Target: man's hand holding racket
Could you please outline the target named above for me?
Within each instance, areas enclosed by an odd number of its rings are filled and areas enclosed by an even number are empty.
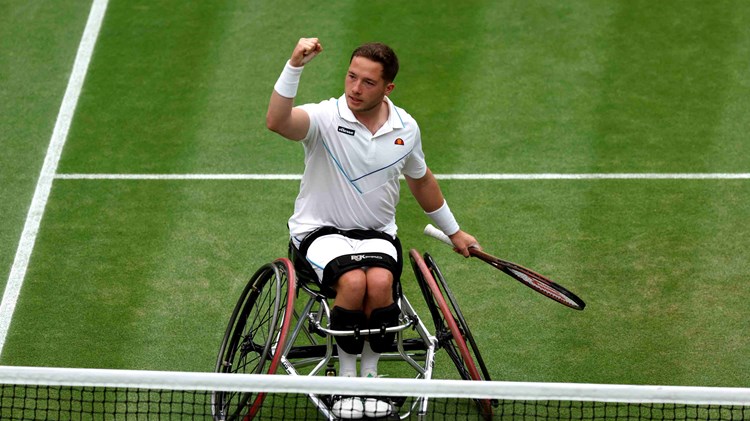
[[[482,251],[472,236],[460,231],[450,237],[429,223],[424,230],[425,234],[440,240],[454,247],[454,249],[465,256],[473,256],[489,264],[536,291],[562,304],[577,310],[584,310],[585,302],[577,296],[563,287],[542,275],[525,267],[501,259]],[[468,255],[461,252],[467,251]]]
[[[473,236],[461,230],[452,235],[446,237],[449,239],[449,243],[453,246],[455,251],[460,254],[467,258],[471,256],[470,248],[475,248],[481,251],[481,247]],[[442,233],[442,231],[441,234],[446,235]]]

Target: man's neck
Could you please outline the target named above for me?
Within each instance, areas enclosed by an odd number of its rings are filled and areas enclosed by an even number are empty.
[[[356,119],[366,127],[373,135],[385,124],[389,117],[389,107],[387,102],[384,98],[380,105],[380,106],[366,112],[355,112],[353,113]]]

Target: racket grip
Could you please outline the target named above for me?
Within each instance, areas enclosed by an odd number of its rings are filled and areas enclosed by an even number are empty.
[[[424,229],[424,234],[442,241],[451,246],[453,246],[453,244],[449,237],[443,232],[431,224],[427,224]]]

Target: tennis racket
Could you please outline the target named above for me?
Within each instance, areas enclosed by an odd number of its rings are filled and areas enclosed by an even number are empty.
[[[585,306],[585,302],[573,293],[546,277],[529,269],[514,263],[503,260],[473,247],[468,249],[471,256],[479,259],[498,269],[527,286],[547,297],[576,310],[583,310]],[[424,230],[424,234],[442,241],[453,247],[453,244],[449,237],[439,229],[428,223]]]

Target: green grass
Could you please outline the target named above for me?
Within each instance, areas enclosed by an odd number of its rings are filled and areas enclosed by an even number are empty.
[[[301,173],[303,148],[264,129],[265,108],[275,79],[299,36],[320,36],[325,50],[304,72],[298,102],[316,101],[340,95],[349,52],[360,42],[380,39],[393,45],[403,65],[392,98],[420,121],[428,162],[435,173],[746,172],[750,162],[746,138],[750,106],[750,80],[745,57],[750,45],[750,7],[742,1],[576,2],[475,1],[441,4],[423,2],[326,2],[302,8],[295,2],[110,2],[58,173]],[[742,230],[750,216],[750,184],[745,180],[445,181],[440,183],[463,227],[477,236],[488,251],[540,271],[579,294],[589,306],[579,313],[547,300],[478,261],[465,260],[420,233],[427,218],[405,190],[397,216],[403,245],[433,254],[455,291],[495,379],[564,382],[748,386],[746,323],[750,241]],[[55,180],[0,364],[211,371],[228,315],[246,278],[260,265],[285,253],[288,219],[298,187],[294,181],[153,181]],[[36,1],[19,3],[0,0],[0,135],[4,152],[0,159],[0,273],[7,277],[88,11],[87,1],[52,6]],[[407,269],[403,286],[412,304],[423,310],[417,286]],[[452,376],[443,358],[437,372]]]
[[[747,364],[737,346],[747,342],[743,330],[743,298],[749,289],[742,278],[748,269],[747,237],[736,229],[749,215],[750,207],[736,200],[750,193],[746,182],[724,183],[719,187],[713,182],[653,181],[626,182],[614,181],[574,183],[563,181],[513,183],[491,183],[467,187],[456,181],[442,183],[449,196],[461,201],[467,210],[457,212],[467,228],[481,229],[485,248],[543,273],[580,294],[589,305],[583,312],[575,312],[546,300],[502,274],[497,273],[478,262],[466,262],[415,233],[403,237],[404,243],[432,251],[454,287],[461,290],[467,320],[479,320],[477,336],[494,352],[489,364],[498,377],[534,381],[563,381],[605,383],[742,385]],[[487,229],[487,209],[514,222]],[[479,195],[490,187],[496,187],[498,194],[493,200]]]
[[[0,154],[0,214],[3,220],[0,224],[0,278],[7,279],[24,222],[42,164],[85,22],[89,4],[73,4],[63,8],[41,1],[15,2],[2,0],[0,4],[0,110],[0,142],[4,153]]]

